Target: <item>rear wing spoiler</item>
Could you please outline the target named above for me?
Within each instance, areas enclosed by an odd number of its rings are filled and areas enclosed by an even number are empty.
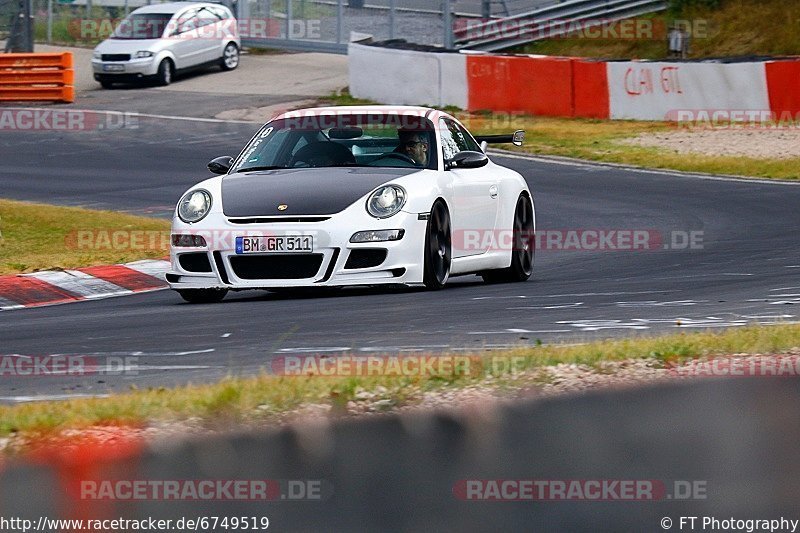
[[[489,135],[479,135],[474,137],[479,143],[494,144],[501,144],[510,143],[520,147],[523,144],[525,136],[525,130],[518,130],[511,134]]]

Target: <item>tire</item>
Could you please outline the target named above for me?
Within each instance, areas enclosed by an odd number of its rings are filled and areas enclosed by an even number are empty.
[[[233,70],[238,67],[240,56],[238,47],[233,43],[228,43],[226,46],[220,59],[220,66],[223,71],[228,71]]]
[[[208,303],[217,303],[223,300],[229,290],[226,289],[179,289],[177,291],[182,298],[187,302],[195,304]]]
[[[423,283],[427,289],[436,290],[443,288],[449,277],[452,258],[451,227],[449,215],[446,205],[441,201],[437,201],[433,206],[427,223],[424,254],[424,266]]]
[[[174,76],[174,67],[170,59],[163,59],[159,64],[157,72],[155,81],[158,86],[166,86],[170,85]]]
[[[535,242],[533,220],[533,208],[530,200],[525,194],[521,194],[516,204],[513,226],[513,248],[511,254],[511,265],[507,268],[489,271],[481,274],[484,281],[490,283],[523,282],[529,279],[532,275],[535,250]]]

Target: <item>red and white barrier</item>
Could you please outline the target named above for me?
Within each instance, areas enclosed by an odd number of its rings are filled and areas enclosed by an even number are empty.
[[[788,113],[795,117],[800,113],[800,58],[793,61],[779,61],[767,62],[765,66],[770,105],[770,109],[780,117]]]
[[[708,63],[624,62],[611,62],[607,64],[610,115],[611,119],[674,120],[677,112],[685,110],[766,110],[770,108],[764,62],[730,64]]]
[[[453,106],[472,111],[485,110],[546,116],[650,120],[678,120],[683,114],[701,111],[743,112],[743,116],[756,112],[762,117],[780,118],[788,113],[795,119],[800,112],[800,59],[783,61],[726,63],[657,62],[637,61],[607,62],[565,57],[497,55],[482,53],[436,53],[394,49],[351,43],[349,50],[350,62],[350,91],[355,96],[387,104]]]

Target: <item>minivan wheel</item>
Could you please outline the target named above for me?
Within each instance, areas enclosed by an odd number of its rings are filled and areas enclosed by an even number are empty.
[[[229,71],[235,69],[239,63],[239,50],[235,43],[228,43],[224,50],[222,57],[220,59],[220,65],[223,71]]]
[[[165,86],[169,85],[172,81],[174,73],[174,67],[172,63],[169,59],[163,59],[159,65],[158,70],[156,76],[156,81],[157,85],[161,86]]]

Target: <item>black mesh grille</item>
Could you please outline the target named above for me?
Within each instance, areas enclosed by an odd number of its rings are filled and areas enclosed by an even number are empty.
[[[357,249],[351,251],[347,261],[345,265],[345,269],[355,269],[375,267],[383,263],[387,255],[387,249]]]
[[[203,273],[208,273],[212,272],[211,264],[206,253],[188,253],[179,255],[179,262],[181,267],[188,272]]]
[[[223,283],[230,284],[230,283],[226,269],[220,252],[218,251],[213,253],[215,263],[220,277]]]
[[[304,279],[314,277],[320,269],[323,259],[323,254],[300,254],[296,255],[232,256],[230,260],[233,271],[239,278],[251,280],[260,279]]]
[[[101,58],[103,62],[104,61],[129,61],[131,58],[130,54],[102,54]]]
[[[244,218],[228,218],[229,222],[236,224],[255,224],[278,223],[307,223],[328,221],[331,217],[323,216],[305,216],[303,217],[266,217]]]

